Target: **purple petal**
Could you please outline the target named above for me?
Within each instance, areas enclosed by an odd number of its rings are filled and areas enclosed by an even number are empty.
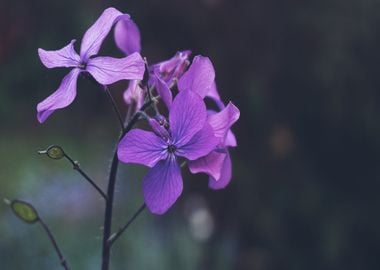
[[[149,124],[153,130],[155,134],[163,139],[163,140],[168,141],[170,140],[170,136],[169,133],[165,127],[158,121],[154,118],[149,118],[148,121]]]
[[[39,48],[38,51],[39,56],[41,61],[47,68],[64,67],[73,67],[78,66],[79,62],[80,64],[80,59],[79,55],[75,52],[74,47],[75,40],[72,40],[70,43],[61,49],[57,50],[49,51]]]
[[[217,113],[209,115],[207,121],[210,124],[214,131],[215,136],[219,138],[223,144],[228,131],[235,122],[239,119],[240,113],[239,109],[231,102],[229,102],[227,106],[221,111]]]
[[[187,143],[196,133],[202,129],[205,123],[207,113],[206,112],[206,107],[203,101],[199,95],[191,91],[186,90],[178,93],[173,102],[169,114],[169,121],[171,133],[174,143],[179,145],[183,145]]]
[[[195,160],[199,158],[207,155],[214,150],[217,145],[219,144],[220,140],[214,136],[214,132],[209,124],[205,123],[205,127],[198,132],[185,144],[176,144],[177,148],[176,153],[178,155],[186,158],[190,160]]]
[[[218,91],[217,88],[215,81],[214,81],[211,87],[210,87],[209,91],[206,96],[211,98],[216,104],[219,108],[221,110],[225,107],[221,99]]]
[[[227,153],[223,166],[222,165],[221,177],[217,180],[211,176],[209,178],[209,187],[212,189],[221,189],[226,187],[229,183],[231,179],[232,175],[232,167],[230,155]]]
[[[152,132],[145,131],[140,129],[133,129],[125,135],[120,142],[118,146],[118,159],[125,163],[130,163],[141,164],[149,167],[153,167],[159,161],[167,157],[166,145],[163,140]]]
[[[92,56],[98,54],[103,41],[110,31],[112,27],[116,20],[122,13],[116,9],[111,7],[103,11],[101,15],[97,20],[86,32],[82,40],[81,47],[80,55],[82,60],[86,61]],[[127,14],[123,16],[128,16]]]
[[[144,103],[145,93],[143,89],[139,86],[139,80],[131,80],[129,83],[128,87],[125,91],[123,96],[124,100],[127,104],[131,104],[135,102],[136,104],[136,110],[139,110],[143,104]]]
[[[223,164],[226,157],[226,153],[222,153],[217,151],[212,151],[211,153],[206,156],[193,161],[188,161],[188,166],[192,174],[203,172],[211,176],[215,179],[220,179]]]
[[[151,212],[155,214],[162,214],[166,212],[175,202],[182,193],[183,185],[180,169],[174,157],[170,157],[157,163],[148,173],[144,178],[143,182],[143,186],[144,200],[148,207]]]
[[[188,59],[191,54],[191,51],[187,50],[188,51],[178,51],[173,57],[168,60],[160,62],[151,66],[150,65],[149,71],[153,73],[156,72],[159,76],[166,84],[170,86],[173,82],[174,79],[179,79],[183,74],[189,65],[189,61]]]
[[[185,72],[178,82],[178,86],[179,90],[190,90],[195,92],[204,98],[211,88],[214,82],[215,78],[215,73],[214,68],[209,58],[201,56],[196,56],[187,72]]]
[[[75,98],[76,94],[76,85],[78,76],[82,70],[75,68],[69,72],[70,73],[65,76],[60,85],[58,89],[51,95],[37,105],[37,117],[39,122],[42,123],[56,110],[66,107],[72,103]]]
[[[234,134],[230,129],[227,133],[226,140],[225,138],[224,145],[230,147],[235,147],[237,146],[237,142],[236,138]]]
[[[142,80],[145,69],[144,61],[139,53],[135,53],[123,58],[101,57],[97,57],[89,59],[86,70],[101,84],[108,85],[120,80]]]
[[[166,105],[168,109],[170,109],[172,104],[173,96],[172,98],[172,93],[169,88],[167,84],[162,80],[156,72],[155,73],[153,76],[153,78],[154,84],[159,95],[162,99]]]
[[[136,24],[130,19],[120,19],[117,23],[114,30],[114,36],[116,44],[120,50],[124,52],[126,56],[135,52],[140,52],[141,50],[141,42],[140,33],[138,28]]]

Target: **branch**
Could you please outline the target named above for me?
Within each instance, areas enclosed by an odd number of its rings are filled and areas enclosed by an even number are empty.
[[[61,264],[62,266],[65,270],[69,270],[69,267],[66,260],[63,255],[52,233],[49,228],[43,221],[39,216],[39,220],[38,220],[47,234],[58,256]]]
[[[109,245],[112,246],[114,243],[124,232],[134,221],[143,211],[146,207],[146,206],[145,202],[135,213],[126,224],[115,233],[112,235],[111,236],[108,240]]]
[[[120,125],[121,126],[121,130],[124,130],[124,122],[122,117],[121,114],[120,110],[119,110],[117,105],[109,90],[108,86],[104,85],[103,86],[103,87],[109,99],[116,114]]]
[[[64,157],[73,165],[73,169],[79,172],[84,178],[86,180],[96,189],[103,198],[107,201],[107,196],[97,184],[81,169],[80,166],[79,162],[74,160],[66,153],[64,153]]]

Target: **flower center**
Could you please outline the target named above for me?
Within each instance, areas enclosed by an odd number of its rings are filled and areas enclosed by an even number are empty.
[[[171,144],[169,146],[168,144],[167,151],[170,153],[174,153],[176,150],[177,149],[175,145]]]
[[[84,62],[80,62],[78,66],[79,68],[85,70],[87,66],[87,63],[83,61]]]

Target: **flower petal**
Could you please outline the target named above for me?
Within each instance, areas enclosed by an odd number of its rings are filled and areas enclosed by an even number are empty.
[[[232,175],[232,165],[230,156],[227,151],[227,155],[224,161],[224,163],[222,167],[221,176],[218,180],[217,180],[211,176],[209,178],[209,183],[208,183],[210,188],[215,190],[225,188],[229,183],[231,179]]]
[[[134,109],[138,110],[140,109],[144,102],[145,94],[144,90],[139,86],[139,80],[130,80],[129,83],[128,87],[125,91],[123,95],[124,101],[128,104],[136,103],[136,108]]]
[[[237,142],[236,138],[234,134],[230,129],[227,133],[226,139],[225,140],[224,145],[230,147],[235,147],[237,146]]]
[[[166,145],[163,140],[152,132],[145,131],[140,129],[133,129],[125,135],[120,142],[118,146],[118,159],[125,163],[130,163],[141,164],[146,166],[151,167],[155,166],[157,162],[167,157]]]
[[[64,78],[61,83],[58,89],[51,95],[37,105],[37,117],[39,122],[42,123],[56,110],[66,107],[72,103],[75,98],[76,94],[77,79],[79,74],[80,74],[81,70],[77,68],[72,69]]]
[[[226,153],[224,153],[216,151],[212,151],[211,153],[204,157],[202,157],[196,160],[188,162],[188,166],[190,170],[193,174],[202,172],[207,174],[214,178],[215,179],[220,179],[223,164],[226,157]]]
[[[41,61],[47,68],[64,67],[73,67],[78,66],[79,62],[80,64],[80,59],[79,55],[75,52],[74,47],[75,40],[72,40],[70,43],[61,49],[57,50],[47,51],[43,49],[39,48],[38,51],[39,56]]]
[[[168,109],[170,109],[172,104],[173,96],[172,98],[172,93],[169,88],[167,84],[162,80],[156,72],[152,75],[154,83],[154,84],[159,95],[162,99],[166,105]]]
[[[131,54],[135,52],[141,52],[141,39],[139,30],[137,26],[131,19],[127,18],[118,20],[114,30],[114,34],[115,42],[119,49],[127,55]]]
[[[148,173],[144,178],[143,182],[143,186],[144,200],[148,207],[151,212],[155,214],[162,214],[166,212],[175,202],[181,194],[183,189],[183,185],[182,178],[179,165],[177,163],[175,157],[171,157],[157,163]]]
[[[185,144],[176,144],[177,148],[176,153],[178,155],[186,158],[190,160],[195,160],[199,158],[207,155],[214,150],[217,145],[219,144],[220,140],[214,136],[213,130],[209,124],[205,123],[205,127],[198,132]]]
[[[169,121],[171,134],[173,139],[174,143],[181,145],[186,144],[197,132],[202,129],[205,123],[206,119],[206,107],[203,101],[199,95],[191,91],[186,90],[178,93],[173,102],[169,114]]]
[[[211,88],[214,82],[215,78],[215,71],[213,66],[209,58],[201,56],[196,56],[187,72],[185,72],[178,82],[178,89],[182,91],[183,90],[190,90],[195,92],[204,98]]]
[[[225,107],[221,99],[218,91],[217,88],[215,81],[214,81],[207,94],[205,95],[208,97],[212,99],[216,104],[221,111],[224,107]]]
[[[221,111],[217,113],[209,115],[207,121],[210,124],[214,131],[215,136],[219,138],[223,144],[228,131],[235,122],[239,119],[240,113],[239,109],[231,102],[229,102],[227,106]]]
[[[86,69],[99,83],[104,85],[108,85],[120,80],[142,80],[145,69],[145,65],[143,59],[139,53],[135,53],[123,58],[101,57],[96,57],[88,60],[88,63]]]
[[[168,86],[172,85],[175,79],[178,80],[182,76],[189,65],[189,56],[191,55],[191,51],[188,50],[184,51],[178,51],[173,57],[169,59],[150,66],[148,70],[152,73],[156,71],[159,76]]]
[[[111,7],[106,9],[97,20],[86,32],[82,40],[81,47],[80,55],[82,60],[86,61],[92,56],[98,54],[103,41],[110,31],[112,27],[116,20],[122,13],[116,9]],[[127,14],[123,16],[128,16]]]

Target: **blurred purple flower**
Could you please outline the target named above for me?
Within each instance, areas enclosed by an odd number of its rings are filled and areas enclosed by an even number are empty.
[[[189,168],[192,173],[196,173],[203,172],[209,175],[209,187],[213,189],[220,189],[226,187],[230,181],[232,176],[232,166],[228,148],[237,146],[235,137],[230,128],[240,117],[240,111],[231,101],[224,109],[217,113],[210,113],[208,116],[207,121],[213,129],[215,135],[219,140],[218,148],[206,156],[205,156],[193,161],[189,161]]]
[[[150,123],[155,133],[138,129],[134,129],[127,133],[118,145],[118,156],[120,160],[126,163],[142,164],[151,168],[147,175],[143,178],[143,187],[144,199],[151,212],[157,214],[163,214],[173,205],[182,192],[183,186],[178,157],[183,157],[189,160],[195,160],[210,153],[216,146],[220,140],[214,136],[214,131],[206,121],[207,114],[205,104],[199,95],[191,91],[183,91],[178,94],[174,100],[169,113],[169,128],[167,129],[154,119],[150,119]]]
[[[129,15],[123,14],[114,8],[107,8],[98,19],[87,31],[82,39],[80,55],[75,52],[74,47],[75,40],[73,40],[66,46],[60,50],[52,51],[47,51],[42,49],[38,49],[39,56],[42,62],[47,68],[64,67],[74,68],[63,79],[58,89],[50,96],[38,104],[37,109],[37,117],[39,122],[43,123],[55,110],[64,108],[71,104],[75,98],[76,94],[76,87],[77,79],[80,73],[85,72],[89,72],[97,82],[103,85],[108,85],[120,80],[124,80],[142,79],[144,72],[144,62],[139,53],[135,53],[123,58],[101,57],[92,57],[97,55],[104,40],[114,24],[118,19],[125,18],[129,18]]]

